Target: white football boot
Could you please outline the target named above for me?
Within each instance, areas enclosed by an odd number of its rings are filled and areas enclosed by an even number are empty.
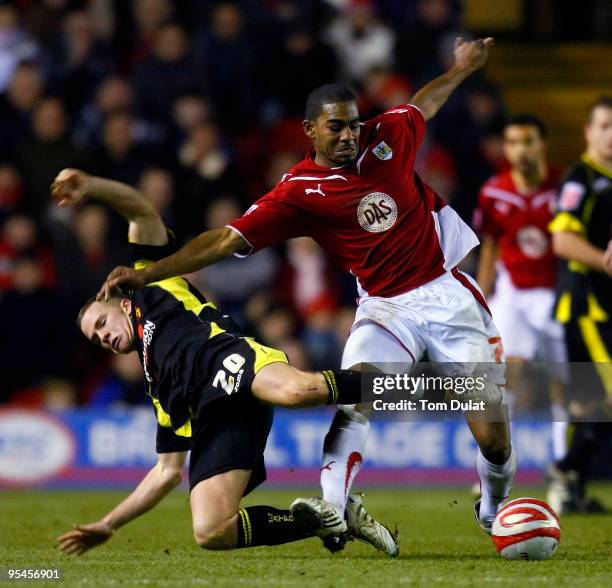
[[[310,535],[315,535],[321,538],[324,544],[330,551],[335,552],[343,549],[348,535],[348,527],[343,515],[335,505],[319,497],[297,498],[290,507],[295,523],[305,532]]]
[[[495,518],[495,514],[491,517],[484,517],[481,519],[480,515],[480,511],[481,499],[479,498],[473,503],[473,508],[476,521],[480,528],[487,534],[491,535],[492,527]]]
[[[348,498],[346,509],[349,537],[358,539],[371,545],[376,549],[396,558],[399,554],[399,544],[397,536],[394,536],[387,527],[370,516],[365,509],[362,503],[362,495],[352,494]]]
[[[554,463],[550,464],[546,475],[547,489],[547,502],[559,517],[564,514],[569,510],[572,503],[572,494],[577,494],[575,488],[578,482],[578,474],[574,471],[564,472],[558,469]]]

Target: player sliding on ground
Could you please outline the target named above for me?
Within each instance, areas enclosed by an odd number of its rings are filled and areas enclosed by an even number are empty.
[[[307,98],[303,128],[315,147],[306,158],[285,174],[277,186],[226,228],[208,231],[197,237],[172,256],[141,269],[121,267],[112,271],[103,289],[104,296],[115,286],[141,288],[151,282],[197,270],[233,254],[243,256],[294,237],[312,236],[342,268],[356,276],[360,300],[353,328],[344,350],[342,366],[368,370],[395,363],[399,372],[408,370],[426,353],[432,362],[503,362],[502,342],[480,289],[456,267],[478,242],[476,235],[414,171],[417,150],[425,134],[425,122],[435,116],[455,88],[485,63],[493,38],[467,42],[456,39],[454,66],[418,91],[410,104],[400,105],[369,121],[361,124],[355,96],[343,86],[332,84],[315,89]],[[313,498],[295,502],[295,516],[318,512],[329,521],[327,546],[339,549],[346,526],[343,515],[351,485],[362,463],[369,424],[366,409],[340,408],[326,437],[321,478],[324,500]],[[510,491],[516,468],[507,417],[487,423],[466,412],[468,423],[479,447],[476,462],[483,496],[475,506],[478,523],[488,532],[499,507]],[[501,390],[491,382],[480,399],[492,406],[501,403]]]
[[[139,291],[113,296],[106,301],[89,300],[78,313],[78,325],[89,340],[116,354],[138,351],[144,369],[146,393],[152,398],[158,421],[156,447],[160,459],[130,496],[99,521],[77,527],[59,538],[60,549],[69,554],[79,554],[110,539],[115,530],[152,508],[180,483],[187,452],[191,451],[189,466],[190,499],[195,540],[205,549],[227,549],[288,543],[320,533],[325,523],[319,516],[296,523],[290,511],[266,506],[239,507],[241,498],[265,480],[264,450],[272,422],[272,405],[302,408],[360,401],[362,374],[348,371],[303,372],[289,365],[285,354],[241,335],[233,320],[219,311],[182,277],[161,280]],[[124,184],[90,176],[77,170],[62,170],[52,187],[53,195],[61,205],[74,205],[88,195],[106,203],[129,221],[130,250],[136,266],[141,268],[172,251],[172,238],[154,207],[142,194]],[[398,544],[388,529],[367,515],[359,497],[354,497],[346,511],[347,523],[354,537],[370,543],[385,544],[385,552],[398,555]]]

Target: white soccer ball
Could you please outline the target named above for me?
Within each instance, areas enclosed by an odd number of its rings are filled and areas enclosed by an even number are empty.
[[[504,558],[514,560],[547,560],[555,553],[560,541],[560,522],[555,512],[546,502],[532,498],[518,498],[507,503],[498,512],[493,524],[491,536],[497,550]]]

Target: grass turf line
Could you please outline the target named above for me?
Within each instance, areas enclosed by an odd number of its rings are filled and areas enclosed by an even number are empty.
[[[397,525],[401,535],[401,556],[394,561],[361,542],[350,542],[344,552],[331,556],[316,538],[279,547],[265,547],[227,552],[207,552],[198,548],[192,538],[188,496],[184,490],[176,491],[154,510],[120,530],[108,543],[79,558],[63,556],[55,547],[55,537],[71,528],[72,522],[87,523],[99,518],[127,493],[117,492],[0,491],[0,565],[36,568],[63,567],[65,580],[54,585],[70,586],[361,586],[370,583],[377,588],[394,585],[449,586],[612,586],[612,515],[571,515],[563,518],[561,547],[553,558],[545,562],[509,562],[498,556],[489,538],[476,527],[471,510],[472,501],[467,489],[373,489],[366,494],[364,503],[372,514],[392,527]],[[268,504],[285,509],[297,495],[311,495],[314,491],[276,490],[262,489],[247,498],[245,504]],[[612,485],[598,484],[592,493],[612,508]],[[543,497],[542,490],[516,488],[512,497],[528,496]]]

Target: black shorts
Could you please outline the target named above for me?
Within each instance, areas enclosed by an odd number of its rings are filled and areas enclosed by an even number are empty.
[[[206,414],[206,408],[208,404],[220,399],[230,398],[236,402],[240,399],[251,397],[251,387],[254,377],[263,367],[276,362],[288,363],[287,357],[283,351],[261,345],[251,337],[241,337],[225,333],[220,333],[211,339],[198,355],[195,362],[190,404],[195,415]]]
[[[597,322],[586,316],[578,316],[564,324],[566,346],[569,361],[580,367],[572,367],[571,382],[568,391],[569,398],[577,400],[601,400],[608,394],[612,394],[612,385],[609,358],[612,353],[612,320]]]
[[[266,480],[266,472],[264,460],[264,451],[273,420],[273,407],[262,404],[253,397],[237,403],[228,397],[208,404],[205,415],[201,415],[192,425],[191,453],[189,467],[189,482],[191,490],[200,482],[216,475],[237,469],[253,469],[244,496]]]
[[[252,469],[253,473],[245,491],[245,495],[267,479],[263,455],[272,423],[273,409],[254,398],[251,392],[252,382],[257,372],[265,366],[277,362],[287,363],[286,355],[281,351],[263,346],[250,338],[219,334],[210,343],[198,359],[195,394],[191,404],[195,417],[192,422],[191,452],[189,473],[190,489],[200,482],[215,475],[236,469]]]

